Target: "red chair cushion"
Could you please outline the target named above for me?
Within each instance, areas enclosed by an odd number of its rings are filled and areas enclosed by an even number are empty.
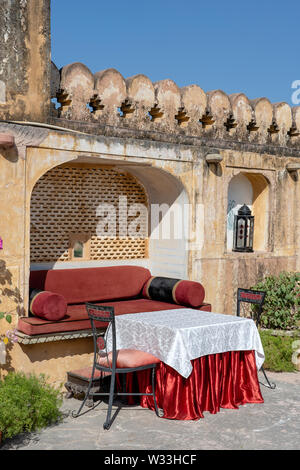
[[[36,293],[33,297],[30,302],[30,311],[33,315],[46,320],[53,321],[58,321],[64,318],[66,314],[67,310],[67,305],[66,301],[63,296],[58,294],[47,291],[41,291]]]
[[[140,367],[146,365],[155,364],[160,362],[160,359],[150,354],[143,351],[138,350],[126,349],[117,350],[117,355],[116,368],[133,368]],[[104,367],[112,367],[112,351],[107,355],[100,356],[98,360],[98,364]]]
[[[201,283],[193,281],[176,279],[164,277],[151,277],[144,285],[142,293],[143,297],[154,300],[166,302],[170,302],[184,306],[196,308],[203,304],[203,302],[205,295],[205,290]]]

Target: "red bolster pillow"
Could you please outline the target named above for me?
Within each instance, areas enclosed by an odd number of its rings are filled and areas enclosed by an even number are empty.
[[[67,304],[65,299],[62,295],[50,292],[51,291],[44,291],[37,289],[33,289],[30,295],[29,310],[33,315],[46,320],[53,321],[58,321],[62,319],[66,315],[67,309]]]
[[[164,302],[173,303],[190,307],[197,308],[203,304],[205,293],[204,287],[199,283],[194,281],[175,279],[164,277],[151,277],[144,285],[142,293],[143,297]]]

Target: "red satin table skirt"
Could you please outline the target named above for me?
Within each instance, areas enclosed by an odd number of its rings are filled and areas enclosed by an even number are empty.
[[[189,378],[184,378],[169,366],[161,362],[157,365],[156,374],[156,396],[158,405],[164,412],[164,418],[182,420],[196,420],[204,417],[202,412],[207,411],[214,414],[220,411],[220,408],[236,409],[241,405],[248,403],[263,403],[264,401],[262,397],[258,380],[254,351],[233,351],[200,357],[192,361],[193,370]],[[151,393],[151,370],[146,370],[131,374],[127,374],[126,383],[127,392],[137,391],[137,384],[140,392]],[[142,407],[154,410],[154,402],[151,396],[143,396],[138,398]],[[133,405],[135,397],[128,397],[128,403]]]

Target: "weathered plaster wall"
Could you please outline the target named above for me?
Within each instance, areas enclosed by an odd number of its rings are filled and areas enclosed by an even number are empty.
[[[299,247],[298,243],[299,235],[299,215],[296,207],[299,192],[298,183],[285,169],[286,159],[269,155],[263,155],[252,153],[222,151],[224,159],[217,170],[213,165],[206,166],[203,173],[203,188],[202,199],[205,209],[205,228],[203,249],[194,256],[194,268],[196,278],[205,279],[205,283],[208,299],[213,305],[213,310],[222,313],[234,313],[236,309],[235,302],[236,288],[241,287],[250,288],[257,280],[268,274],[276,274],[283,270],[295,271],[299,267]],[[266,205],[265,195],[258,203],[261,209],[265,208],[265,218],[268,229],[266,242],[264,250],[257,250],[253,253],[235,253],[227,250],[226,242],[227,220],[227,204],[228,186],[233,176],[242,172],[253,179],[261,177],[268,181],[268,200]],[[261,236],[265,236],[266,232],[262,231]]]
[[[13,150],[1,150],[0,160],[1,170],[1,189],[0,208],[3,215],[0,220],[0,233],[4,243],[1,255],[4,286],[11,290],[3,300],[3,308],[15,308],[16,304],[16,293],[19,293],[19,309],[28,307],[28,282],[30,267],[30,205],[31,191],[40,177],[53,167],[70,162],[106,163],[110,165],[122,166],[135,175],[147,189],[151,201],[173,203],[184,190],[185,201],[190,203],[189,234],[196,229],[196,205],[202,205],[204,212],[203,225],[199,227],[203,232],[203,244],[189,245],[187,252],[180,252],[180,260],[185,259],[186,277],[202,282],[206,290],[206,300],[212,303],[213,311],[231,314],[235,312],[235,294],[238,286],[249,287],[265,274],[299,269],[299,214],[296,207],[299,196],[299,182],[286,169],[286,163],[298,162],[297,157],[286,157],[220,148],[219,152],[223,159],[220,164],[208,164],[205,159],[208,147],[167,143],[153,140],[138,140],[87,135],[82,133],[29,126],[1,125],[4,130],[13,134],[18,145]],[[227,252],[226,230],[228,187],[232,177],[241,172],[253,178],[259,175],[268,181],[269,204],[266,216],[268,220],[268,238],[265,251],[246,254]],[[47,369],[53,381],[64,380],[65,372],[87,364],[91,358],[91,340],[71,340],[30,346],[20,345],[13,346],[9,367],[20,367],[26,371],[42,371],[47,360]],[[164,269],[163,264],[154,264],[155,269]],[[179,268],[174,264],[173,277]],[[18,321],[16,314],[13,325]],[[28,145],[25,153],[24,144]]]
[[[30,208],[31,192],[39,178],[52,168],[68,162],[106,163],[131,171],[137,178],[141,175],[141,181],[146,187],[151,201],[158,204],[165,202],[171,204],[177,200],[183,192],[186,176],[192,174],[193,149],[187,148],[180,149],[164,144],[145,142],[143,148],[135,143],[90,136],[74,133],[64,133],[45,129],[41,132],[40,127],[11,126],[10,130],[14,135],[17,143],[22,142],[19,136],[25,132],[27,137],[27,151],[20,158],[18,145],[15,149],[2,151],[0,157],[0,165],[2,170],[0,208],[1,212],[7,216],[0,218],[0,234],[3,239],[3,249],[1,255],[4,286],[20,293],[20,313],[26,314],[28,302],[28,285],[30,266]],[[63,380],[66,370],[77,368],[86,364],[91,357],[88,353],[91,349],[91,339],[66,341],[28,346],[15,344],[10,352],[10,359],[6,370],[16,367],[28,372],[33,370],[37,373],[45,369],[46,356],[48,357],[47,370],[53,380]],[[164,267],[164,260],[160,252],[150,268],[154,267],[158,273],[178,275],[178,271],[184,277],[188,277],[187,265],[184,261],[185,251],[181,250],[180,259],[175,259],[180,252],[175,245],[173,272],[165,252],[165,262],[169,263],[168,267]],[[1,309],[6,310],[17,306],[14,298],[3,297]],[[193,186],[189,185],[185,202],[193,198]],[[86,345],[86,352],[77,349],[77,341]],[[15,309],[12,327],[16,327],[18,316]],[[0,125],[0,129],[8,131],[7,126]],[[3,331],[9,327],[2,322]],[[157,254],[157,247],[152,247],[152,251]]]
[[[154,83],[142,73],[125,79],[115,68],[93,73],[82,63],[72,63],[59,70],[50,60],[49,0],[2,0],[0,7],[0,132],[14,137],[15,144],[11,149],[0,148],[0,235],[3,239],[3,248],[0,252],[0,286],[3,290],[1,310],[14,310],[13,327],[17,322],[17,315],[26,313],[28,302],[28,283],[30,267],[30,201],[32,189],[40,177],[53,167],[70,162],[102,163],[127,167],[146,186],[152,202],[190,202],[188,218],[188,238],[201,234],[184,249],[185,243],[151,247],[159,253],[152,265],[154,272],[177,276],[181,272],[188,278],[202,282],[206,290],[206,301],[211,302],[213,311],[234,314],[236,287],[249,287],[266,274],[300,269],[300,186],[297,169],[290,172],[286,165],[299,165],[300,147],[300,107],[291,108],[287,103],[272,103],[265,97],[250,101],[243,92],[227,96],[222,90],[203,91],[197,84],[179,88],[173,80],[167,79]],[[63,380],[67,370],[78,368],[90,361],[91,341],[78,339],[30,346],[15,345],[11,351],[9,366],[32,372],[47,371],[54,381]],[[227,251],[226,232],[228,189],[231,179],[241,173],[248,178],[254,189],[253,209],[257,223],[254,253],[241,254]],[[4,123],[3,120],[26,121],[40,121],[36,126]],[[207,163],[208,153],[218,152],[220,163]],[[49,112],[50,98],[57,98],[60,107]],[[2,321],[1,330],[7,328]]]
[[[0,119],[4,120],[29,121],[43,122],[47,120],[50,112],[50,6],[50,0],[1,0],[0,7]]]
[[[2,369],[6,371],[11,370],[18,370],[27,373],[33,372],[36,374],[44,374],[48,377],[50,382],[57,386],[64,384],[66,380],[66,372],[72,370],[83,368],[92,365],[93,357],[93,343],[92,338],[83,338],[81,339],[57,341],[39,344],[25,345],[17,343],[9,347],[8,354],[8,364]]]
[[[24,259],[25,247],[24,243],[25,199],[25,161],[17,158],[15,152],[0,150],[0,211],[1,215],[0,220],[0,225],[1,237],[3,241],[3,249],[0,253],[0,287],[2,290],[0,311],[13,311],[16,320],[17,312],[22,313],[22,304],[23,298],[22,294],[24,279]],[[18,302],[20,296],[21,303]]]
[[[73,133],[56,132],[47,130],[41,143],[28,149],[26,163],[22,158],[12,157],[12,151],[2,151],[1,166],[2,189],[3,195],[1,202],[4,216],[1,221],[1,233],[4,243],[3,254],[8,267],[13,267],[16,262],[21,278],[19,285],[23,297],[27,295],[26,281],[29,270],[29,252],[30,202],[31,192],[37,180],[49,169],[61,164],[72,161],[106,162],[118,165],[133,164],[133,173],[145,180],[154,167],[174,176],[187,193],[186,201],[191,203],[190,224],[190,231],[195,230],[196,204],[202,204],[204,209],[204,246],[187,252],[188,267],[188,276],[202,281],[210,293],[210,276],[201,267],[204,262],[215,266],[215,259],[227,259],[237,254],[227,253],[226,244],[226,226],[228,186],[232,177],[242,171],[250,176],[261,175],[268,181],[269,202],[266,217],[268,224],[268,238],[265,250],[261,253],[248,256],[250,262],[257,263],[257,257],[291,257],[295,266],[298,254],[299,233],[299,216],[296,209],[298,189],[298,184],[285,169],[286,159],[272,155],[264,155],[226,150],[220,150],[224,159],[220,165],[207,164],[203,150],[198,148],[146,141],[142,143],[118,139],[110,139]],[[162,174],[154,173],[148,184],[153,193],[152,203],[157,201],[160,183],[165,188]],[[208,294],[211,302],[220,310],[223,304],[216,300],[220,296]],[[11,226],[12,219],[19,229],[12,233]],[[41,131],[31,127],[32,135]],[[169,202],[164,196],[159,202]],[[238,286],[232,284],[231,293]],[[221,291],[223,277],[220,274]],[[214,287],[214,274],[211,282]],[[289,157],[288,162],[296,160]],[[10,189],[17,188],[16,192]]]

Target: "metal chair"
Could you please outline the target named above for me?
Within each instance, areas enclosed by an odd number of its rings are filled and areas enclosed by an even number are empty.
[[[103,425],[104,430],[109,430],[121,407],[120,406],[111,418],[113,402],[116,395],[126,395],[153,396],[156,415],[160,417],[155,394],[155,375],[156,365],[160,362],[158,358],[155,363],[142,363],[143,357],[146,353],[141,352],[141,363],[135,367],[127,367],[122,364],[122,367],[117,367],[117,354],[123,350],[117,351],[116,346],[116,330],[114,308],[101,306],[90,303],[86,303],[87,314],[91,322],[93,335],[94,349],[94,356],[92,373],[84,399],[77,413],[72,414],[74,418],[79,416],[82,409],[88,397],[105,395],[109,396],[109,400],[106,420]],[[116,374],[124,374],[137,371],[145,370],[152,369],[152,393],[127,393],[122,390],[122,392],[115,392]],[[95,370],[101,371],[101,376],[111,373],[110,388],[110,392],[90,392],[94,378]],[[95,322],[103,322],[108,323],[107,329],[112,328],[112,353],[108,354],[106,342],[102,335],[97,330]],[[102,354],[105,349],[106,355]],[[128,356],[128,350],[126,352]]]
[[[240,304],[243,302],[257,305],[258,307],[256,314],[256,326],[258,327],[260,322],[260,318],[262,313],[262,307],[265,300],[266,292],[247,289],[238,288],[237,293],[237,316],[240,316]],[[262,365],[261,369],[268,385],[261,384],[269,388],[274,389],[276,388],[276,384],[269,381],[269,380]],[[251,316],[252,319],[252,313]]]

